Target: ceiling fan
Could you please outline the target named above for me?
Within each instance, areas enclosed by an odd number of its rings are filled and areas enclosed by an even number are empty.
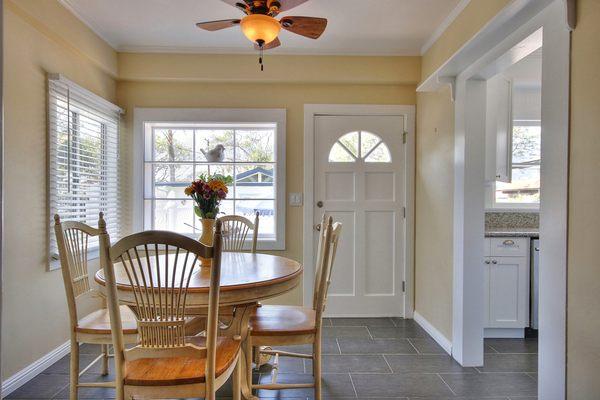
[[[197,27],[209,31],[216,31],[240,25],[242,31],[247,38],[254,43],[256,49],[261,52],[259,62],[263,71],[262,56],[263,51],[275,48],[281,45],[278,36],[282,28],[293,33],[313,39],[318,39],[325,30],[327,23],[327,19],[323,18],[299,16],[284,16],[280,20],[274,19],[278,14],[289,10],[309,0],[221,0],[243,11],[247,15],[240,19],[230,19],[196,23]]]

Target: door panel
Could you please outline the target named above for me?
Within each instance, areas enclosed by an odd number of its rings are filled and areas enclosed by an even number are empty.
[[[354,211],[348,211],[346,212],[332,212],[328,213],[334,220],[343,223],[343,230],[344,240],[340,240],[337,250],[335,264],[332,274],[332,282],[328,293],[330,297],[339,296],[353,296],[355,285],[355,251],[356,247],[353,239],[355,235],[355,215]]]
[[[315,225],[320,222],[323,212],[344,223],[333,272],[332,281],[326,313],[330,315],[359,316],[401,316],[403,312],[403,300],[402,284],[404,273],[404,219],[403,215],[405,167],[402,134],[404,130],[404,119],[400,116],[320,116],[315,118],[315,174],[314,178],[315,208]]]

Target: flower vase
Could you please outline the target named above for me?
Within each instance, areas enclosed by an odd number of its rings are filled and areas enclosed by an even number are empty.
[[[202,230],[202,234],[199,239],[199,242],[207,246],[213,246],[214,234],[215,219],[201,218]],[[210,267],[213,259],[208,259],[200,257],[201,265],[203,267]]]

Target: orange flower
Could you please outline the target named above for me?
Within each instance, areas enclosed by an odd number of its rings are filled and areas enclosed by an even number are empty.
[[[212,180],[208,182],[209,187],[214,191],[216,191],[223,190],[226,194],[228,191],[227,187],[223,181],[217,180]]]
[[[194,191],[194,189],[192,185],[189,186],[184,189],[184,191],[185,195],[190,196]]]

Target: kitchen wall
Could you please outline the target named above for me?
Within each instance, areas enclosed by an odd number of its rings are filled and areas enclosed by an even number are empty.
[[[4,234],[2,340],[2,381],[67,341],[69,323],[61,270],[47,272],[47,243],[50,217],[47,212],[46,159],[46,72],[59,72],[108,100],[115,100],[116,53],[56,1],[36,0],[4,0],[4,135],[5,139],[4,180],[5,209],[4,216]],[[93,302],[84,307],[88,312],[97,305]]]
[[[304,104],[313,103],[370,104],[416,104],[416,84],[360,84],[315,82],[306,76],[311,75],[319,80],[320,62],[315,65],[306,65],[310,73],[299,72],[305,79],[306,83],[291,83],[284,81],[273,83],[212,83],[208,82],[134,81],[119,82],[117,90],[118,102],[127,112],[123,126],[123,134],[131,140],[134,107],[197,107],[220,108],[285,108],[287,112],[286,161],[286,191],[291,192],[303,192],[303,166]],[[286,251],[276,252],[302,262],[302,232],[302,208],[287,206],[286,225]],[[302,304],[302,288],[299,287],[292,292],[273,301],[279,303]],[[268,57],[265,75],[271,70],[280,70],[282,66],[275,66],[277,57]],[[256,58],[252,56],[250,60],[242,58],[252,70],[256,70]],[[294,66],[290,63],[287,69],[290,73],[288,80],[297,78]],[[370,63],[369,57],[350,62]],[[364,80],[363,73],[354,75],[356,81]],[[418,79],[418,68],[411,73]],[[327,76],[332,72],[323,69],[323,73]],[[162,55],[166,61],[172,56]],[[344,63],[339,60],[340,69]],[[377,68],[376,61],[372,67]]]
[[[452,261],[453,257],[452,239],[453,231],[453,195],[454,175],[453,171],[454,149],[454,109],[448,88],[438,93],[417,93],[416,185],[415,248],[415,310],[435,327],[448,339],[452,339],[452,295],[453,273]]]
[[[597,183],[600,179],[600,137],[597,132],[600,125],[600,103],[597,98],[600,91],[600,73],[597,66],[600,61],[600,48],[596,42],[600,32],[600,3],[596,0],[577,0],[578,25],[572,35],[571,70],[571,123],[570,136],[568,254],[567,389],[568,398],[580,400],[597,399],[600,392],[600,381],[595,378],[600,367],[600,343],[597,339],[597,333],[600,329],[600,308],[597,303],[600,296],[600,263],[595,251],[600,233],[600,215],[597,211],[597,205],[600,201],[600,187]],[[505,6],[512,0],[480,0],[471,2],[428,52],[422,57],[422,75],[425,79]],[[428,233],[434,234],[440,227],[422,218],[417,220],[417,232],[421,229],[422,235],[417,234],[416,275],[422,274],[422,280],[432,280],[430,267],[421,262],[427,259],[419,242]],[[417,293],[417,311],[419,311],[419,297],[433,297],[434,307],[444,307],[452,301],[451,292],[435,292],[435,287],[421,287],[421,294]],[[445,93],[438,93],[439,100],[426,103],[418,101],[417,113],[442,114],[448,105],[444,103]],[[445,318],[432,316],[430,322],[444,333],[448,328]],[[435,167],[440,173],[454,167],[450,159]],[[444,142],[431,142],[425,151],[435,151],[446,146]],[[447,259],[438,263],[452,269],[451,254],[447,254]],[[418,171],[424,168],[417,163],[417,188],[424,175]],[[444,120],[439,120],[439,124],[451,124],[451,114]],[[424,133],[421,124],[418,128],[418,137]],[[451,220],[447,220],[443,230],[447,231]]]

